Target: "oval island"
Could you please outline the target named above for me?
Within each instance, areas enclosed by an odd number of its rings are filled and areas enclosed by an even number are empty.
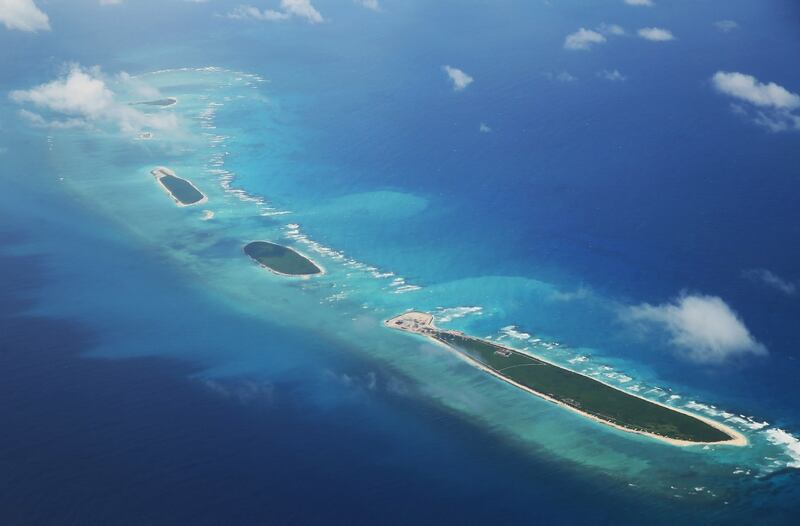
[[[244,252],[255,261],[272,272],[284,276],[306,277],[323,273],[323,269],[309,258],[288,247],[267,241],[254,241],[247,244],[244,248]]]
[[[178,177],[173,171],[163,167],[159,167],[151,171],[151,173],[161,185],[171,196],[178,206],[188,206],[206,202],[208,198],[188,180]]]
[[[741,446],[747,445],[747,440],[742,434],[719,422],[653,401],[625,391],[578,372],[554,364],[539,357],[464,334],[458,331],[440,329],[435,326],[433,314],[421,312],[408,312],[384,322],[387,327],[424,336],[454,352],[482,370],[521,389],[592,419],[625,431],[645,435],[679,446],[718,444]]]

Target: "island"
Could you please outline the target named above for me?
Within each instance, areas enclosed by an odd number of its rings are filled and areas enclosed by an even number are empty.
[[[278,275],[296,277],[307,277],[324,273],[323,268],[309,258],[288,247],[267,241],[253,241],[244,246],[244,252],[261,266]]]
[[[169,97],[161,99],[148,101],[133,102],[129,105],[143,105],[164,107],[168,107],[177,104],[177,98],[173,97]]]
[[[161,185],[164,190],[171,196],[178,206],[189,206],[206,202],[208,198],[201,192],[189,181],[179,177],[170,169],[163,167],[158,167],[151,171],[151,173]]]
[[[423,336],[454,352],[482,370],[514,386],[599,422],[612,426],[621,430],[648,436],[679,446],[719,444],[742,446],[747,445],[747,440],[742,434],[719,422],[653,401],[622,390],[588,376],[557,365],[534,355],[470,336],[458,331],[438,329],[434,323],[434,316],[428,313],[411,311],[383,322],[388,327]]]

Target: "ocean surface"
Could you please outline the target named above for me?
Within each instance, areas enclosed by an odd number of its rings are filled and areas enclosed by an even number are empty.
[[[131,1],[112,7],[86,0],[46,4],[52,30],[35,34],[0,30],[0,523],[5,524],[641,524],[796,524],[800,513],[800,409],[793,389],[800,374],[797,328],[800,298],[749,279],[753,268],[800,280],[799,131],[771,131],[753,122],[710,85],[715,71],[742,71],[800,92],[800,8],[792,1],[686,1],[637,9],[620,1],[522,2],[382,0],[377,12],[353,2],[313,1],[325,22],[310,25],[298,17],[276,22],[229,18],[238,2]],[[434,311],[440,325],[503,342],[660,402],[718,419],[746,435],[750,446],[678,448],[603,426],[511,387],[420,339],[384,328],[381,321],[409,309]],[[65,76],[73,64],[94,72],[123,103],[174,96],[175,106],[128,106],[145,115],[174,118],[178,128],[140,135],[100,119],[88,127],[32,125],[9,95]],[[624,320],[630,306],[671,302],[684,293],[723,298],[769,353],[701,364],[682,355],[662,331],[643,332]],[[245,242],[261,239],[284,243],[322,264],[326,275],[305,280],[282,279],[257,267],[241,252]],[[209,202],[177,208],[149,172],[165,165],[200,188]],[[567,33],[620,24],[627,32],[587,51],[564,50]],[[668,43],[635,38],[636,27],[669,27],[676,38]],[[442,66],[459,66],[475,81],[455,92]],[[720,31],[714,23],[737,20],[736,30]],[[620,71],[625,81],[604,78],[608,71]]]

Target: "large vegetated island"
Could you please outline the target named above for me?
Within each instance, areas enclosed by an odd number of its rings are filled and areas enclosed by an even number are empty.
[[[677,445],[712,444],[746,445],[744,436],[721,423],[649,400],[624,391],[585,375],[556,365],[532,355],[454,331],[440,329],[435,326],[431,313],[409,312],[384,322],[389,327],[425,336],[460,354],[489,373],[513,385],[594,419],[626,431],[647,435]]]
[[[254,241],[247,244],[244,248],[245,253],[262,266],[275,273],[286,276],[309,276],[323,273],[323,269],[309,258],[288,247],[267,241]]]

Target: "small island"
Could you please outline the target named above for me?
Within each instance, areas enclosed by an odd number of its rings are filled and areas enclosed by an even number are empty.
[[[177,104],[177,98],[171,97],[149,101],[132,102],[130,105],[143,105],[164,107],[168,107]]]
[[[297,277],[306,277],[324,273],[323,268],[307,257],[288,247],[267,241],[254,241],[247,244],[243,249],[246,254],[263,267],[278,275]]]
[[[151,171],[151,173],[172,198],[178,206],[189,206],[207,202],[207,197],[201,192],[188,180],[178,177],[173,171],[163,167],[159,167]]]
[[[385,321],[387,327],[424,336],[467,359],[471,363],[488,373],[528,392],[600,422],[622,430],[649,436],[679,446],[718,444],[741,446],[747,445],[747,440],[742,434],[716,421],[637,396],[580,373],[562,367],[530,354],[466,335],[458,331],[440,329],[435,326],[433,314],[420,312],[409,312]]]

